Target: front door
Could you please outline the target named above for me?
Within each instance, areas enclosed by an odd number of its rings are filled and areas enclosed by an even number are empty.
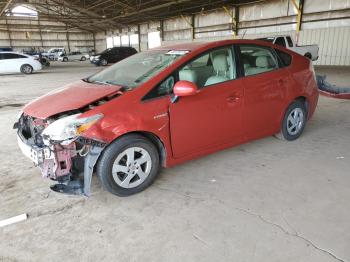
[[[178,71],[179,80],[185,80],[194,82],[199,87],[199,92],[192,96],[182,97],[175,103],[170,104],[169,108],[171,141],[174,157],[178,158],[188,155],[195,154],[200,151],[209,150],[213,147],[232,142],[242,140],[242,131],[243,81],[236,78],[236,70],[235,61],[233,55],[232,46],[223,48],[216,49],[202,55]]]

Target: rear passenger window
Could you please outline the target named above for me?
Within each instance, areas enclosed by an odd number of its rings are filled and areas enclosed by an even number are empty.
[[[254,75],[278,69],[278,62],[273,52],[270,48],[252,45],[239,45],[241,60],[243,64],[245,76]]]
[[[232,48],[219,48],[200,56],[183,67],[179,71],[179,80],[186,80],[194,83],[200,88],[211,85],[235,79],[236,77],[236,69],[235,64],[233,61]]]
[[[276,52],[282,62],[282,65],[285,66],[289,66],[291,63],[292,58],[291,55],[288,54],[284,52],[277,49],[275,49]]]
[[[12,53],[4,53],[3,55],[3,59],[14,59],[23,58],[27,58],[24,56]]]

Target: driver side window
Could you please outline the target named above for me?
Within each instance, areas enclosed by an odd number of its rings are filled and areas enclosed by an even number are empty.
[[[162,82],[155,88],[154,88],[142,99],[145,100],[160,97],[168,95],[172,93],[175,82],[175,77],[172,75],[171,75]]]
[[[179,70],[179,80],[186,80],[194,83],[200,88],[227,81],[232,80],[236,78],[236,69],[234,61],[233,63],[232,49],[230,47],[215,49],[197,58],[186,65]]]

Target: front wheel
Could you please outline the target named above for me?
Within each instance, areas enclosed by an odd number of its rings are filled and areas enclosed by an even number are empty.
[[[105,66],[108,64],[107,60],[105,59],[101,59],[100,61],[100,65]]]
[[[67,62],[68,60],[67,56],[66,58],[65,56],[63,59],[63,62]]]
[[[84,55],[82,58],[81,56],[81,61],[86,61],[86,57]]]
[[[97,174],[104,188],[111,193],[120,196],[128,196],[142,191],[152,184],[158,173],[160,167],[159,154],[157,149],[154,144],[142,136],[138,135],[127,135],[118,139],[105,149],[97,165]]]
[[[283,120],[281,129],[280,133],[276,135],[279,138],[283,140],[292,141],[297,139],[302,133],[305,127],[306,122],[307,118],[307,112],[304,103],[298,100],[292,103],[288,108],[286,112]]]
[[[28,64],[25,64],[21,66],[20,71],[25,74],[31,74],[33,72],[33,68],[32,66]]]

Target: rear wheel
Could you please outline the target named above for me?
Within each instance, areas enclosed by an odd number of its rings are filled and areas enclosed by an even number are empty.
[[[33,72],[33,68],[32,66],[28,64],[25,64],[21,66],[20,71],[25,74],[31,74]]]
[[[296,100],[289,106],[286,112],[283,120],[281,129],[280,133],[275,136],[283,140],[292,141],[298,138],[302,133],[305,127],[307,116],[307,112],[304,104],[302,101]]]
[[[97,173],[104,188],[111,193],[120,196],[128,196],[142,191],[152,184],[159,171],[159,154],[157,149],[154,144],[142,136],[138,135],[129,135],[119,138],[114,142],[105,150],[100,159],[97,166]]]

